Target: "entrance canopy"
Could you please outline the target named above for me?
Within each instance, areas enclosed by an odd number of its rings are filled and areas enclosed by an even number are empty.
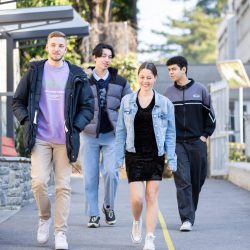
[[[24,0],[0,0],[0,5],[7,4],[15,2],[19,2]]]
[[[6,36],[11,37],[15,41],[38,39],[46,38],[52,31],[58,30],[64,33],[68,36],[79,36],[81,37],[89,35],[89,24],[83,20],[79,14],[70,6],[50,6],[46,7],[25,8],[6,10],[0,11],[0,38],[6,38]]]
[[[67,19],[69,20],[73,18],[73,10],[71,6],[53,6],[53,9],[49,6],[45,7],[39,7],[23,8],[13,9],[1,10],[0,13],[0,25],[19,24],[30,22],[39,21],[46,20],[44,21],[51,20],[62,20]]]

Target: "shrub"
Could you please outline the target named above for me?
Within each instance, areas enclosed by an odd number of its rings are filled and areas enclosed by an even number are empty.
[[[125,56],[121,56],[119,55],[113,59],[112,64],[113,67],[117,68],[120,75],[126,78],[129,82],[133,91],[137,90],[139,87],[139,86],[137,82],[137,74],[138,62],[135,54],[129,53],[131,54],[129,54]]]
[[[229,143],[229,160],[232,161],[241,162],[245,162],[250,160],[249,157],[246,157],[245,150],[245,144],[237,143]]]

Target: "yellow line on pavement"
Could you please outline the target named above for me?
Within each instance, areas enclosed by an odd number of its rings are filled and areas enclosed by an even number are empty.
[[[165,222],[164,218],[159,208],[158,210],[158,218],[161,225],[165,241],[168,248],[168,250],[175,250],[174,246],[168,231],[167,226]],[[144,185],[146,188],[146,181],[144,181]]]
[[[160,210],[158,210],[158,218],[161,225],[164,237],[165,240],[168,248],[168,250],[175,250],[174,246],[168,231],[167,226],[165,222],[164,218]]]

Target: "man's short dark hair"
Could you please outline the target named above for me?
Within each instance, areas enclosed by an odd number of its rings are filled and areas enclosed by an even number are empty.
[[[184,66],[186,69],[186,73],[187,75],[188,67],[188,63],[186,58],[182,56],[174,56],[167,60],[166,65],[169,66],[173,65],[175,64],[179,66],[181,70]]]
[[[100,43],[93,49],[92,54],[93,56],[97,57],[101,57],[103,52],[103,49],[108,49],[110,50],[112,54],[112,58],[116,57],[115,56],[114,50],[112,46],[108,44],[102,43]]]

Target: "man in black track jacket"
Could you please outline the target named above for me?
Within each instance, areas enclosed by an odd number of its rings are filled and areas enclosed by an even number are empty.
[[[46,46],[46,50],[48,53],[48,60],[44,60],[35,62],[31,62],[28,70],[21,80],[16,90],[13,100],[13,112],[17,119],[24,128],[24,145],[28,153],[31,153],[31,166],[32,188],[37,205],[39,214],[39,219],[37,235],[37,240],[39,244],[45,244],[48,240],[51,221],[51,206],[48,191],[48,183],[52,169],[54,170],[55,182],[55,210],[54,215],[55,249],[68,249],[68,244],[66,236],[67,227],[67,223],[70,207],[70,179],[72,171],[71,162],[76,162],[80,144],[79,134],[92,119],[94,112],[94,98],[86,75],[81,68],[64,60],[64,56],[67,50],[67,41],[64,33],[56,31],[49,34]]]
[[[169,59],[166,63],[170,77],[174,81],[174,85],[166,89],[165,96],[169,98],[173,103],[175,108],[176,132],[176,143],[177,165],[177,170],[174,174],[174,178],[177,191],[177,199],[179,212],[182,223],[179,231],[191,231],[195,218],[195,212],[197,208],[199,196],[203,183],[204,184],[207,173],[207,137],[212,135],[216,125],[215,117],[211,101],[211,98],[206,88],[201,84],[187,77],[187,68],[188,64],[186,59],[181,56],[176,56]]]

